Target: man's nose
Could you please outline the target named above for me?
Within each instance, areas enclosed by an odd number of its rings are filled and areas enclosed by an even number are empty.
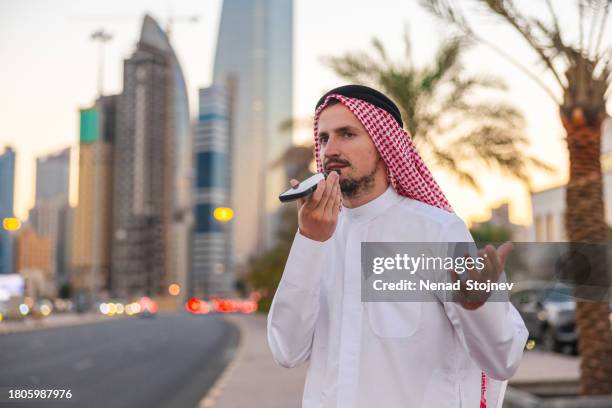
[[[336,138],[332,137],[330,137],[327,142],[324,148],[324,157],[328,158],[336,156],[336,157],[340,155],[339,143],[338,143]]]

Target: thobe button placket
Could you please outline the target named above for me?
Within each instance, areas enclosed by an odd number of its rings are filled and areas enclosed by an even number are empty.
[[[347,231],[347,248],[345,256],[344,283],[344,292],[342,308],[343,314],[341,333],[341,343],[339,361],[338,408],[353,408],[356,404],[359,367],[359,360],[361,345],[362,317],[361,294],[360,262],[360,254],[362,238],[364,227],[352,222]]]

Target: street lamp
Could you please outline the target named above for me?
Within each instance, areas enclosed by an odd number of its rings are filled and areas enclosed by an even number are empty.
[[[21,226],[21,222],[18,218],[14,217],[7,217],[3,219],[2,225],[5,230],[10,232],[15,231],[17,231]]]
[[[233,218],[234,212],[231,208],[227,207],[218,207],[214,209],[213,215],[215,219],[221,222],[227,222],[231,220]]]
[[[173,296],[177,296],[180,292],[181,289],[179,285],[175,283],[173,283],[169,285],[168,290],[169,294]]]

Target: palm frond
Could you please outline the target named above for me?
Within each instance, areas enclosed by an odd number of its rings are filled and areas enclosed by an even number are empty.
[[[486,38],[477,34],[460,10],[450,4],[449,0],[418,0],[421,5],[434,16],[457,27],[462,33],[485,45],[493,50],[525,74],[542,88],[556,103],[561,103],[555,94],[542,80],[539,75],[534,73],[514,57]],[[514,14],[508,13],[508,7],[514,7],[511,1],[501,2],[497,0],[475,0],[478,4],[483,4],[497,15],[507,20],[509,15],[514,27],[520,32],[522,36],[527,37],[527,41],[545,63],[546,67],[550,70],[558,84],[563,87],[564,83],[551,62],[559,51],[551,47],[551,44],[563,44],[559,30],[552,31],[553,35],[548,44],[540,44],[532,34],[534,27],[533,22],[528,24],[521,20],[520,24],[514,19]],[[545,27],[542,23],[539,27]]]
[[[431,93],[439,81],[452,70],[457,67],[462,50],[465,46],[465,38],[456,37],[444,42],[440,47],[436,54],[434,64],[429,68],[424,69],[421,81],[421,87],[427,92]]]
[[[481,188],[477,181],[471,173],[461,168],[458,164],[456,159],[451,151],[450,151],[435,147],[431,151],[435,164],[439,167],[449,172],[461,182],[466,184],[478,192],[482,192]]]
[[[409,24],[405,22],[403,35],[404,43],[404,49],[406,61],[409,67],[413,64],[412,49],[412,43],[410,37],[410,33]]]
[[[385,49],[382,43],[381,42],[378,38],[373,38],[372,41],[373,48],[377,51],[380,57],[380,58],[385,65],[389,65],[391,63],[390,62]]]
[[[534,24],[529,19],[524,17],[516,8],[513,1],[508,0],[504,1],[492,0],[477,0],[481,3],[487,5],[492,12],[500,17],[507,23],[511,25],[524,39],[531,47],[545,64],[561,87],[565,87],[565,84],[553,63],[551,56],[547,54],[547,45],[540,40],[534,33]]]
[[[349,81],[378,87],[396,102],[401,111],[405,125],[425,157],[474,189],[479,190],[476,178],[467,170],[468,163],[477,162],[500,171],[524,182],[528,179],[528,167],[538,160],[522,153],[521,146],[528,144],[524,131],[525,121],[519,110],[509,104],[490,98],[483,102],[474,97],[482,92],[499,92],[506,89],[506,84],[497,77],[481,75],[462,75],[461,53],[469,44],[464,37],[452,37],[441,44],[431,64],[417,68],[409,61],[392,61],[381,42],[375,38],[372,42],[373,55],[365,53],[350,53],[337,57],[326,57],[322,59],[337,75]]]

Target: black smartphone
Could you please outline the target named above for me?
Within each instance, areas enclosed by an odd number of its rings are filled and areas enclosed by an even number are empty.
[[[317,173],[312,176],[301,182],[299,184],[296,188],[291,188],[279,195],[279,200],[284,203],[296,200],[305,197],[309,195],[316,190],[317,184],[320,180],[322,180],[326,178],[323,173]]]

